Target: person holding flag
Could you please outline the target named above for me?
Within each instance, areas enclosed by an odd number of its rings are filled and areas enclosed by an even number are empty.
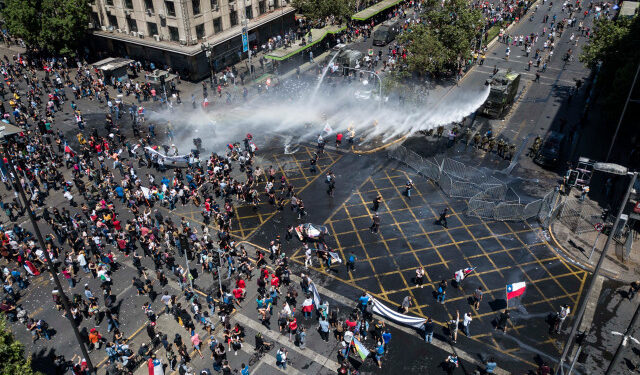
[[[467,268],[461,269],[455,272],[454,276],[454,280],[456,281],[457,288],[461,289],[463,280],[474,270],[475,270],[475,267],[472,268],[468,267]]]
[[[457,355],[454,353],[447,357],[445,362],[446,368],[446,370],[448,374],[452,374],[455,370],[455,369],[459,367],[459,361]]]

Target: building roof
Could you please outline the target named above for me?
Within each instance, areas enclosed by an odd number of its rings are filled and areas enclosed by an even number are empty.
[[[620,9],[619,16],[624,17],[634,17],[637,13],[640,3],[635,1],[624,1]]]
[[[135,61],[130,59],[120,58],[109,57],[109,58],[104,59],[93,64],[92,64],[95,68],[103,70],[112,70],[117,69],[124,66],[126,66]]]
[[[329,34],[336,34],[345,30],[347,26],[334,25],[330,25],[320,29],[311,29],[310,33],[312,42],[308,43],[303,46],[299,45],[295,45],[289,48],[281,47],[274,50],[264,57],[268,59],[280,61],[285,60],[303,51],[320,42]],[[304,37],[308,38],[309,34]]]
[[[378,14],[398,4],[404,0],[383,0],[355,14],[351,18],[354,20],[365,21]]]
[[[23,131],[23,129],[17,126],[13,125],[9,123],[4,120],[0,121],[0,140],[4,139],[5,137],[17,134]]]
[[[201,45],[204,43],[198,43],[194,45],[183,45],[177,42],[169,41],[157,41],[151,36],[146,36],[143,38],[132,36],[124,33],[120,33],[113,31],[94,30],[93,35],[110,39],[118,40],[124,42],[176,53],[188,56],[193,56],[197,55],[203,51]],[[251,30],[261,26],[287,14],[295,12],[295,8],[291,6],[286,6],[272,12],[266,13],[249,20],[248,29]],[[214,46],[240,36],[242,32],[242,24],[238,25],[208,37],[204,42]]]

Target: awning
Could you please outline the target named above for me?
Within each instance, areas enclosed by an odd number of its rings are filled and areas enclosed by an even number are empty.
[[[384,0],[380,2],[357,13],[352,16],[352,20],[365,21],[378,14],[402,2],[404,0]]]

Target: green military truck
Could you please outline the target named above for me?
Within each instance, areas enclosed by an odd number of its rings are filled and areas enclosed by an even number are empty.
[[[497,73],[490,79],[486,80],[486,85],[490,85],[490,92],[487,99],[480,109],[480,113],[485,116],[496,119],[504,117],[508,112],[514,102],[518,90],[521,74],[501,69],[499,69]]]

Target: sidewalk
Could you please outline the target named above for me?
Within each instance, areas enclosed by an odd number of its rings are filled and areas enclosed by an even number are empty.
[[[602,252],[607,236],[603,233],[599,235],[595,228],[586,232],[581,233],[577,233],[571,228],[560,218],[555,218],[552,222],[549,229],[550,241],[555,244],[565,258],[572,263],[588,271],[593,272]],[[634,242],[630,254],[629,259],[623,262],[622,257],[624,249],[624,244],[614,239],[611,243],[601,269],[601,274],[610,279],[625,282],[637,281],[640,276],[640,244]],[[584,204],[590,204],[588,198]],[[593,253],[590,260],[589,257],[593,248]],[[597,243],[594,249],[594,244],[597,238]]]

